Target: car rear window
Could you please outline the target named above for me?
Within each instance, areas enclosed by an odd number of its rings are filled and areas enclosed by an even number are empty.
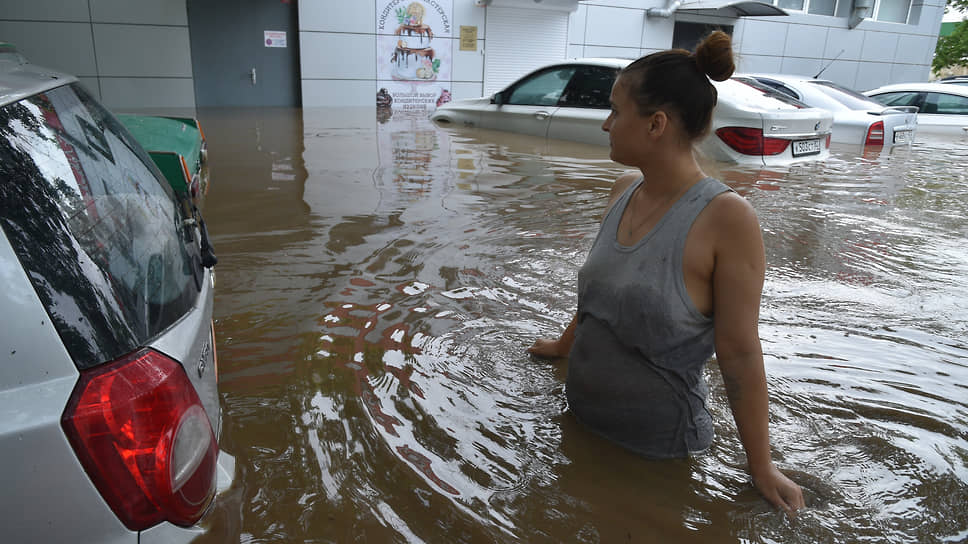
[[[115,359],[143,345],[185,314],[194,304],[200,284],[197,254],[192,252],[191,234],[184,231],[185,212],[147,155],[113,117],[100,107],[78,84],[58,88],[0,107],[0,224],[77,367],[82,369]]]
[[[735,102],[751,107],[767,110],[793,110],[810,107],[794,98],[771,87],[749,78],[733,78],[723,81],[714,83],[720,96],[728,96]]]
[[[858,110],[881,109],[883,105],[868,97],[850,89],[829,81],[809,81],[826,95],[854,110]]]

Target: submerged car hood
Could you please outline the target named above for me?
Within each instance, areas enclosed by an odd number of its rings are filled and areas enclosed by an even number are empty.
[[[490,96],[486,97],[453,100],[437,107],[435,111],[450,109],[458,109],[466,107],[478,107],[487,105],[491,103],[492,98]]]

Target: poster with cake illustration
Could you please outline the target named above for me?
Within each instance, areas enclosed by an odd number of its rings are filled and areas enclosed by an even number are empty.
[[[452,30],[453,0],[377,0],[377,48],[378,86],[382,91],[377,104],[392,103],[393,109],[433,109],[441,96],[449,96],[451,84],[453,35]]]

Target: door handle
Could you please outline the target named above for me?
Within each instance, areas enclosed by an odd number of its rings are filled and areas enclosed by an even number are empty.
[[[252,67],[250,73],[250,77],[251,83],[253,86],[257,84],[257,72],[255,67]]]
[[[544,111],[538,111],[534,113],[535,118],[539,120],[544,120],[548,118],[550,114],[548,112]]]

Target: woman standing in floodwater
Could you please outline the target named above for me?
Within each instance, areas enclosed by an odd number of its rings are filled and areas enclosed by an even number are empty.
[[[704,175],[693,154],[693,144],[708,132],[717,92],[709,80],[729,79],[735,68],[729,35],[716,31],[702,41],[693,55],[683,50],[666,50],[639,59],[620,71],[611,91],[612,110],[602,129],[609,133],[611,159],[641,171],[621,176],[613,186],[603,224],[578,277],[578,310],[559,339],[539,339],[527,351],[540,357],[568,357],[567,397],[570,409],[580,422],[602,435],[642,455],[659,458],[685,457],[709,448],[714,433],[706,405],[707,389],[701,369],[715,352],[755,487],[772,503],[791,514],[804,505],[801,488],[778,470],[771,459],[768,425],[768,394],[758,329],[759,307],[765,271],[764,247],[758,220],[751,205],[721,182]]]

